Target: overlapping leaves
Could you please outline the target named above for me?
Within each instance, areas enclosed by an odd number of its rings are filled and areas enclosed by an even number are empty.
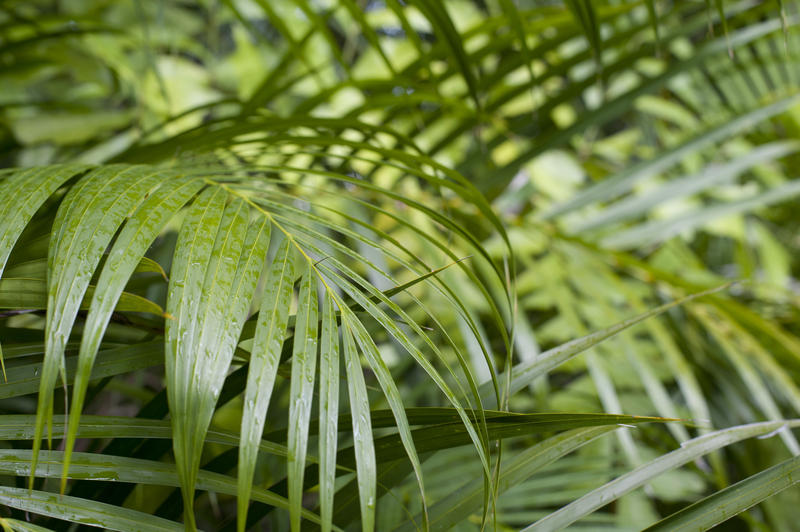
[[[1,182],[6,191],[34,187],[13,213],[6,194],[3,206],[10,214],[3,226],[4,257],[8,257],[33,215],[45,201],[59,201],[47,256],[47,313],[31,468],[35,472],[42,438],[52,439],[53,393],[58,381],[72,389],[61,490],[65,490],[75,439],[81,427],[80,417],[96,358],[115,307],[119,310],[125,288],[148,249],[172,219],[180,220],[163,316],[167,398],[170,409],[176,470],[183,490],[187,526],[193,527],[193,495],[211,420],[254,301],[261,301],[254,328],[249,328],[249,376],[244,398],[239,468],[240,528],[246,521],[253,473],[272,388],[286,345],[290,346],[292,383],[288,450],[290,511],[293,528],[299,528],[311,408],[315,391],[315,368],[318,355],[319,321],[318,300],[324,300],[322,335],[327,387],[339,379],[339,364],[331,364],[341,331],[354,426],[363,524],[369,530],[375,507],[374,454],[361,355],[374,372],[391,406],[401,439],[423,488],[421,472],[404,406],[392,377],[371,338],[381,327],[417,358],[456,408],[488,470],[487,442],[464,411],[471,398],[457,394],[419,350],[419,341],[433,347],[433,342],[390,297],[376,290],[357,272],[377,271],[391,279],[395,276],[350,252],[330,236],[356,234],[309,210],[297,209],[285,200],[292,196],[261,175],[214,174],[188,167],[184,170],[120,164],[93,168],[75,166],[18,171]],[[375,231],[373,238],[358,238],[407,269],[422,282],[447,294],[435,276],[425,275],[419,260],[401,247],[394,252]],[[65,355],[73,327],[80,323],[82,330],[74,380],[68,378]],[[323,456],[329,456],[322,480],[330,493],[336,437],[321,441]],[[78,315],[86,299],[90,300],[86,318]],[[265,266],[269,272],[260,289],[259,278]],[[327,414],[335,418],[338,409],[329,403]],[[291,328],[287,328],[293,305],[297,308]],[[298,270],[300,293],[293,297]],[[328,193],[337,195],[336,186],[327,186]],[[412,326],[409,333],[394,321]],[[271,243],[274,257],[267,262]],[[330,499],[324,511],[330,516]],[[94,291],[87,292],[94,277]]]
[[[136,146],[90,153],[117,154],[118,162],[158,163],[188,151],[202,154],[216,167],[115,165],[34,168],[4,173],[0,185],[0,302],[14,313],[45,309],[44,334],[5,329],[1,340],[13,339],[5,398],[40,390],[31,454],[10,457],[14,465],[48,477],[76,478],[80,467],[101,477],[102,466],[71,450],[79,435],[119,436],[120,426],[91,433],[92,425],[79,417],[94,380],[166,361],[167,392],[143,409],[172,417],[141,436],[173,439],[174,465],[157,482],[182,486],[186,523],[193,524],[194,487],[232,494],[232,482],[199,471],[206,442],[236,442],[209,429],[214,410],[244,390],[240,445],[231,464],[238,469],[238,527],[245,526],[251,498],[289,510],[291,528],[299,528],[301,515],[327,529],[360,513],[362,528],[372,528],[378,497],[409,474],[422,497],[417,522],[443,528],[459,520],[456,511],[486,501],[490,439],[526,431],[530,422],[511,422],[500,431],[495,413],[481,410],[481,400],[506,406],[497,380],[481,384],[472,371],[483,364],[494,375],[491,346],[479,340],[487,323],[509,352],[508,322],[521,321],[550,301],[570,339],[619,319],[619,324],[530,358],[506,373],[512,393],[532,386],[583,350],[665,309],[645,310],[657,297],[695,292],[724,283],[720,276],[686,267],[693,253],[674,242],[648,261],[627,250],[658,244],[723,216],[751,211],[797,194],[796,183],[767,175],[751,194],[668,219],[650,219],[658,200],[692,198],[796,154],[793,142],[762,143],[752,127],[781,129],[796,101],[793,73],[782,68],[781,33],[796,22],[773,5],[741,2],[710,10],[692,3],[607,5],[577,1],[558,7],[522,9],[504,0],[468,29],[449,7],[391,0],[364,11],[349,0],[323,11],[307,2],[286,2],[303,17],[287,25],[284,4],[256,2],[280,36],[279,59],[247,97],[199,106],[154,128]],[[713,297],[709,306],[694,304],[678,323],[696,339],[707,333],[741,377],[725,385],[728,396],[753,392],[758,413],[777,420],[787,409],[769,390],[776,381],[796,412],[800,396],[791,378],[754,335],[763,334],[789,362],[798,352],[796,338],[730,298]],[[663,322],[650,320],[646,340],[625,334],[586,358],[602,407],[619,412],[619,398],[600,356],[624,351],[660,416],[676,417],[684,398],[693,418],[709,419],[711,410],[693,367]],[[520,232],[556,233],[547,252],[521,258],[531,277],[545,271],[546,286],[524,296],[516,319],[502,262],[509,258],[507,244],[493,257],[481,243],[493,232],[503,236],[502,224],[477,189],[490,193],[500,210],[532,209]],[[544,207],[508,185],[547,149],[575,148],[600,181]],[[427,509],[421,472],[425,452],[452,429],[459,444],[473,443],[485,478]],[[406,409],[377,343],[385,340],[410,355],[452,405],[446,428],[413,429],[425,416]],[[541,466],[606,430],[588,429],[549,439],[496,471],[501,490],[524,481]],[[136,275],[148,249],[168,228],[178,230],[164,311],[137,288]],[[636,109],[647,109],[666,119],[651,128],[659,152],[637,151],[620,163],[613,143],[592,143]],[[423,287],[441,297],[478,342],[468,363],[441,318],[428,309]],[[261,439],[276,383],[289,375],[288,437],[268,443]],[[287,457],[287,481],[270,492],[251,486],[260,449]],[[462,292],[429,272],[471,253],[473,258],[452,271],[480,292],[480,320]],[[373,27],[375,12],[397,25],[413,52],[404,63],[388,52],[387,28]],[[76,518],[69,499],[48,507],[51,515],[121,527],[107,507]],[[53,503],[45,493],[9,491],[2,494],[8,504],[36,512]],[[676,401],[645,351],[654,344],[665,354],[682,398]],[[792,473],[794,461],[744,484],[753,501],[770,493],[763,485]],[[59,381],[72,387],[68,418],[53,417],[53,390]],[[66,437],[65,453],[37,463],[43,436]],[[35,39],[3,42],[7,52],[29,43],[28,53],[63,34],[43,30]],[[252,11],[231,0],[225,8],[261,40]],[[365,362],[389,409],[378,414],[369,408],[372,388],[361,370]],[[302,509],[302,496],[319,484],[319,517]],[[312,456],[314,391],[319,383],[318,459]],[[353,89],[360,95],[341,113],[330,102]],[[622,429],[619,440],[629,462],[637,458],[632,438]],[[372,54],[390,75],[362,76]],[[391,424],[397,432],[386,440],[359,437]],[[337,479],[344,469],[358,476],[337,492]],[[641,316],[618,313],[620,294]],[[352,447],[340,448],[337,433],[352,430]],[[13,19],[10,32],[31,31],[24,20]],[[512,337],[520,347],[533,337],[522,329]],[[723,162],[714,154],[744,139]],[[687,429],[671,425],[676,440],[689,441]],[[613,280],[615,267],[633,276],[632,282]],[[158,319],[136,314],[122,320],[116,312],[154,312]],[[797,448],[791,431],[780,433],[787,448]],[[122,472],[142,463],[112,461]],[[594,292],[598,286],[613,287],[605,300]],[[572,505],[550,519],[579,514]],[[708,23],[721,31],[699,40]],[[444,360],[453,353],[459,366],[451,371]],[[380,281],[409,290],[381,291]],[[726,58],[732,52],[745,59],[732,66]],[[644,290],[636,278],[660,283]],[[348,399],[339,405],[340,378]],[[722,422],[744,423],[738,412]],[[540,225],[544,217],[560,228]]]

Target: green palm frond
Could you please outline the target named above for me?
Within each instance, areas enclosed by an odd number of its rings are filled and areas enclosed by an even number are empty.
[[[398,392],[361,318],[344,301],[348,295],[389,334],[416,357],[470,426],[463,408],[472,398],[456,393],[421,352],[412,337],[428,338],[428,334],[412,322],[405,312],[361,277],[372,269],[392,280],[398,275],[383,271],[367,260],[345,252],[361,273],[339,261],[341,245],[317,227],[325,227],[323,217],[306,218],[311,212],[264,199],[281,185],[250,175],[208,173],[188,166],[186,170],[119,164],[90,169],[76,167],[21,171],[6,178],[4,188],[31,187],[45,191],[27,201],[12,217],[5,240],[12,247],[31,215],[62,183],[75,179],[58,207],[48,255],[48,313],[45,328],[45,355],[40,378],[40,399],[32,457],[34,470],[41,440],[51,422],[53,390],[59,378],[66,385],[65,347],[85,294],[105,249],[110,248],[95,288],[83,330],[74,386],[64,468],[65,479],[93,364],[106,327],[119,298],[146,251],[167,224],[189,201],[175,247],[167,293],[164,331],[167,389],[173,424],[175,457],[191,524],[192,499],[201,453],[219,394],[246,321],[273,232],[281,241],[267,278],[250,351],[250,369],[243,416],[242,472],[240,477],[242,497],[246,501],[264,415],[281,357],[299,260],[301,286],[292,337],[292,401],[289,416],[296,435],[307,428],[313,395],[318,322],[317,300],[321,295],[332,304],[337,319],[344,332],[348,367],[359,364],[356,345],[374,371],[393,408],[404,444],[412,461],[418,461]],[[297,464],[289,483],[301,481],[308,436],[289,441],[289,456],[296,456]],[[483,457],[488,472],[487,442],[471,429],[472,439]],[[301,483],[291,495],[293,520],[300,518]],[[416,256],[397,257],[414,274],[420,270]],[[366,397],[363,383],[351,391],[353,408]],[[364,486],[363,500],[374,500],[374,486]],[[361,237],[380,252],[384,244]],[[398,319],[413,329],[408,332],[396,324]],[[398,253],[387,249],[386,256],[394,258]],[[433,341],[425,341],[441,357]],[[244,524],[246,502],[240,515]]]

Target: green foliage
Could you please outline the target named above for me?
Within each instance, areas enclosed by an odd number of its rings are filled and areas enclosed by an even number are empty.
[[[800,515],[787,493],[796,481],[800,403],[800,332],[798,328],[796,178],[800,126],[798,8],[794,2],[641,2],[497,0],[400,1],[50,2],[10,0],[0,6],[0,354],[5,382],[0,385],[0,525],[5,530],[65,530],[73,525],[121,530],[406,530],[707,529],[727,519],[737,528],[790,530]]]

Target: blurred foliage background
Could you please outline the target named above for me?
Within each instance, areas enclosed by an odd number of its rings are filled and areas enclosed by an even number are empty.
[[[367,311],[363,320],[414,429],[425,484],[427,509],[393,423],[375,421],[395,406],[371,362],[363,364],[378,456],[376,530],[423,528],[426,511],[433,529],[508,529],[641,530],[689,506],[699,530],[725,520],[719,530],[794,530],[800,516],[794,487],[800,449],[791,419],[800,417],[800,335],[797,197],[800,193],[800,36],[796,1],[460,0],[4,1],[0,7],[0,157],[3,168],[0,203],[8,259],[0,281],[0,333],[7,379],[0,389],[4,434],[4,528],[71,530],[69,522],[124,530],[137,520],[117,522],[112,509],[91,513],[92,500],[178,522],[194,494],[186,480],[109,479],[102,474],[128,462],[88,463],[69,478],[69,505],[57,495],[63,455],[52,454],[32,497],[25,487],[35,460],[29,450],[45,424],[69,409],[67,385],[55,388],[53,403],[37,398],[41,369],[55,380],[58,368],[46,369],[53,290],[53,220],[66,191],[84,174],[116,164],[149,164],[169,175],[185,168],[205,177],[236,172],[238,193],[284,220],[321,266],[334,254],[370,287],[356,287],[368,299],[380,291],[397,303],[400,340],[353,294],[342,291]],[[130,301],[110,317],[96,364],[85,367],[85,415],[166,419],[163,309],[170,309],[167,281],[185,215],[181,210],[149,248],[135,275],[121,280]],[[172,463],[170,442],[155,436],[158,427],[120,429],[97,418],[99,430],[78,435],[76,452]],[[239,434],[253,327],[240,337],[224,386],[210,406],[212,432]],[[428,448],[421,441],[439,439],[460,420],[448,409],[426,420],[412,408],[452,406],[404,341],[420,347],[446,385],[460,391],[486,446],[476,454],[477,436]],[[288,352],[279,367],[263,438],[286,446],[291,427],[311,426],[309,457],[317,452],[316,425],[290,412],[294,363]],[[22,168],[73,168],[16,234],[8,221],[21,198],[10,194]],[[358,449],[338,473],[336,503],[322,527],[365,528],[365,489],[351,477],[369,453]],[[297,528],[300,504],[318,513],[320,485],[308,476],[303,487],[301,461],[299,498],[288,490],[290,512],[265,499],[250,506],[248,526],[257,531]],[[235,477],[230,492],[207,480],[193,505],[199,529],[233,530],[237,516]],[[491,417],[501,412],[654,416],[685,421],[615,427],[620,418],[568,419],[537,429],[545,418],[503,418],[481,424],[482,409]],[[286,458],[262,454],[255,465],[255,485],[286,497]],[[236,477],[237,455],[218,437],[202,446],[202,469]],[[74,366],[86,317],[78,299],[61,359]],[[667,309],[625,330],[607,328],[670,302],[732,282],[733,286]],[[727,512],[718,492],[735,484],[752,498]],[[342,417],[355,400],[346,390],[354,376],[341,371]],[[354,444],[349,417],[340,419],[339,448]],[[306,388],[310,412],[321,417],[320,394]],[[158,344],[147,352],[114,351],[149,342]],[[489,458],[492,475],[482,478],[481,451]],[[248,303],[253,322],[261,288]],[[694,451],[720,434],[731,439]],[[282,309],[296,321],[301,303]],[[14,428],[36,420],[38,433]],[[43,515],[26,525],[26,511]]]

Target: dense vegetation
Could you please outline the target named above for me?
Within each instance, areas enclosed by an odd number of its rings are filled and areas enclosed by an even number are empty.
[[[124,2],[112,0],[6,0],[0,4],[0,329],[3,381],[0,385],[0,525],[5,530],[327,530],[559,530],[706,530],[794,530],[800,517],[796,488],[800,463],[800,310],[796,198],[800,193],[800,40],[796,2],[453,0],[259,0]]]

